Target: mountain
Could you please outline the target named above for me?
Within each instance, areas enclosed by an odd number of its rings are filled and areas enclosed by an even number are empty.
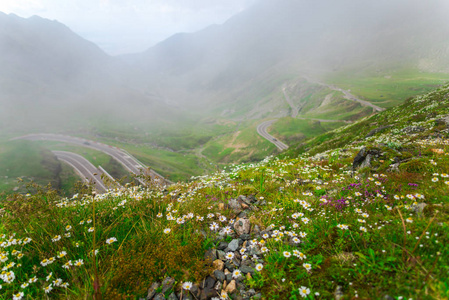
[[[273,0],[261,0],[245,11],[235,16],[222,25],[211,26],[199,32],[177,34],[142,53],[133,57],[139,78],[151,78],[150,90],[157,89],[179,102],[189,102],[201,95],[209,100],[215,97],[219,102],[231,100],[222,94],[230,94],[248,84],[254,85],[264,80],[264,76],[304,75],[309,73],[323,75],[335,71],[356,72],[362,69],[387,72],[393,69],[406,67],[432,72],[449,72],[449,44],[446,38],[449,33],[448,15],[444,1],[436,0],[423,2],[418,0],[372,1],[345,0],[341,1],[320,0],[316,1],[294,0],[277,1]]]
[[[25,19],[12,14],[8,15],[0,12],[0,84],[1,126],[10,130],[41,130],[45,131],[79,128],[92,128],[106,123],[113,124],[119,121],[124,123],[148,118],[156,122],[161,120],[159,116],[164,114],[171,109],[158,102],[153,96],[143,93],[125,84],[122,75],[127,67],[119,61],[103,52],[99,47],[77,35],[66,26],[56,21],[52,21],[35,16]]]

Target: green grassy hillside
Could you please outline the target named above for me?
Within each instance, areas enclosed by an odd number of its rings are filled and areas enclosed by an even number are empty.
[[[62,198],[52,191],[43,189],[32,195],[16,194],[13,201],[1,201],[0,243],[2,248],[0,258],[2,287],[0,299],[22,298],[107,299],[142,298],[153,290],[150,299],[209,299],[213,297],[224,299],[334,299],[336,295],[342,299],[445,299],[449,297],[447,270],[449,263],[449,174],[449,85],[440,89],[407,101],[404,105],[398,106],[306,141],[282,157],[269,157],[258,163],[239,165],[209,176],[198,177],[187,183],[180,183],[167,187],[130,187],[100,195],[78,194],[70,198]]]

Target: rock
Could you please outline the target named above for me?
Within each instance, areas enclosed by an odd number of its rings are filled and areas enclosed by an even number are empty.
[[[210,276],[207,276],[206,279],[204,279],[200,287],[203,289],[207,288],[212,289],[214,286],[216,282],[216,280]]]
[[[233,272],[235,268],[234,264],[229,261],[226,261],[225,264],[226,269],[227,269],[231,272]],[[226,275],[226,272],[225,273]]]
[[[252,245],[249,252],[249,255],[261,255],[261,253],[260,249],[258,245]]]
[[[250,221],[247,219],[238,219],[234,224],[234,228],[239,236],[243,234],[249,234],[250,230]]]
[[[158,282],[154,282],[148,290],[147,297],[146,295],[146,300],[151,300],[154,296],[156,294],[156,290],[159,288],[161,284]]]
[[[246,211],[243,211],[241,212],[237,215],[238,220],[239,219],[243,219],[247,218],[247,214]]]
[[[254,195],[249,195],[247,198],[247,199],[250,203],[254,203],[258,201],[257,200]]]
[[[257,292],[253,289],[249,289],[247,292],[247,293],[250,297],[255,295],[256,293]]]
[[[233,252],[237,250],[239,246],[239,239],[233,239],[228,245],[229,250]]]
[[[214,287],[214,288],[216,291],[220,291],[222,289],[223,285],[223,283],[219,281],[217,281]]]
[[[159,293],[152,299],[157,300],[165,300],[165,298],[163,294]]]
[[[386,295],[383,297],[383,300],[394,300],[394,298],[392,296]]]
[[[243,210],[240,203],[237,199],[230,199],[228,202],[229,207],[236,213],[240,213]]]
[[[364,168],[369,167],[367,168],[371,167],[371,154],[367,154],[364,161],[361,163],[360,168]]]
[[[251,239],[251,238],[250,234],[242,234],[242,236],[241,234],[239,238],[242,240],[246,240],[244,241],[249,240]]]
[[[178,294],[178,299],[187,300],[193,300],[193,296],[189,293],[187,291],[183,291],[182,293],[182,297],[181,294]]]
[[[166,277],[163,281],[162,284],[162,288],[161,293],[164,294],[168,291],[172,289],[175,282],[175,279],[170,277]]]
[[[256,234],[260,233],[260,227],[257,225],[255,225],[252,230],[253,233]]]
[[[218,206],[219,209],[221,210],[225,210],[225,204],[223,203],[219,203]]]
[[[213,297],[217,296],[217,292],[216,290],[212,288],[212,289],[207,288],[201,291],[199,299],[202,300],[207,300],[212,298]]]
[[[214,274],[215,278],[220,282],[223,283],[226,278],[225,273],[220,270],[215,270],[213,274]]]
[[[178,300],[178,298],[174,292],[170,294],[168,298],[170,300]]]
[[[246,275],[246,279],[249,280],[253,279],[252,278],[251,273],[247,273]]]
[[[353,161],[352,167],[353,165],[353,170],[354,170],[359,166],[362,164],[366,157],[368,153],[367,152],[366,147],[363,147],[357,154]]]
[[[211,249],[207,250],[204,256],[206,260],[213,261],[217,259],[217,251],[214,249]]]
[[[216,248],[219,250],[223,250],[227,248],[228,247],[228,243],[224,242],[220,242]]]
[[[196,298],[198,298],[200,295],[200,291],[201,293],[199,285],[196,282],[190,289],[190,294],[191,294]]]
[[[261,299],[262,298],[262,294],[260,293],[258,293],[254,295],[252,299]]]
[[[231,294],[235,292],[236,290],[236,284],[235,280],[231,280],[227,285],[225,289],[225,291],[229,294]]]
[[[340,300],[344,295],[342,289],[342,287],[338,285],[336,288],[335,293],[334,291],[335,300]]]
[[[221,250],[217,250],[216,253],[217,253],[217,257],[218,259],[224,261],[225,259],[226,252],[225,254],[225,252]]]
[[[385,125],[387,126],[382,126],[374,129],[369,132],[365,137],[366,138],[370,137],[384,130],[393,126],[394,125]]]
[[[245,274],[250,273],[250,274],[254,274],[255,272],[256,271],[252,268],[248,266],[243,265],[243,266],[240,267],[240,271]]]
[[[216,270],[222,271],[224,267],[224,262],[222,260],[218,259],[214,261],[213,264],[213,269]]]

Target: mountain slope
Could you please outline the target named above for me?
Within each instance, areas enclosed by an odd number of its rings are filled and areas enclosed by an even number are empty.
[[[373,2],[346,0],[337,2],[328,0],[310,1],[285,1],[263,0],[219,26],[212,26],[196,33],[186,34],[177,34],[134,58],[144,70],[139,69],[139,77],[150,78],[159,85],[160,90],[180,102],[188,102],[202,93],[206,99],[214,98],[218,101],[231,101],[224,94],[234,91],[248,83],[257,84],[254,80],[264,73],[275,74],[280,77],[304,75],[309,73],[322,75],[338,70],[349,72],[368,69],[389,71],[396,68],[410,67],[432,72],[449,71],[449,44],[445,38],[449,33],[448,15],[444,1],[377,1]],[[159,88],[155,86],[150,83],[151,90]]]
[[[163,121],[165,115],[174,114],[174,110],[160,102],[152,95],[146,94],[126,84],[124,78],[126,67],[119,61],[109,56],[94,44],[77,35],[64,25],[56,21],[52,21],[35,16],[27,19],[0,13],[0,82],[1,125],[7,131],[33,131],[78,130],[91,130],[95,127],[110,126],[119,123],[126,124],[130,127],[153,124]]]

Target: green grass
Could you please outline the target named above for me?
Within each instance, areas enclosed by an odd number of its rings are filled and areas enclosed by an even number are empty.
[[[275,136],[279,139],[287,138],[289,140],[293,140],[313,137],[325,132],[325,130],[320,122],[316,121],[296,119],[289,117],[280,119],[273,123],[269,130],[269,133]]]
[[[327,81],[340,87],[346,89],[350,89],[352,93],[369,101],[379,106],[387,108],[400,104],[408,98],[431,91],[449,80],[449,74],[437,73],[425,73],[410,69],[390,72],[385,74],[376,75],[370,74],[354,74],[358,76],[353,76],[346,74],[339,74],[330,76]]]
[[[61,188],[61,164],[49,150],[32,142],[26,141],[5,141],[0,144],[0,178],[3,178],[0,182],[0,192],[12,193],[14,189],[19,192],[23,192],[27,191],[26,184],[32,181],[44,186],[50,183],[55,188]],[[65,170],[64,177],[73,177],[75,173]],[[66,188],[70,189],[71,183],[64,183]],[[21,180],[19,183],[19,177]]]

